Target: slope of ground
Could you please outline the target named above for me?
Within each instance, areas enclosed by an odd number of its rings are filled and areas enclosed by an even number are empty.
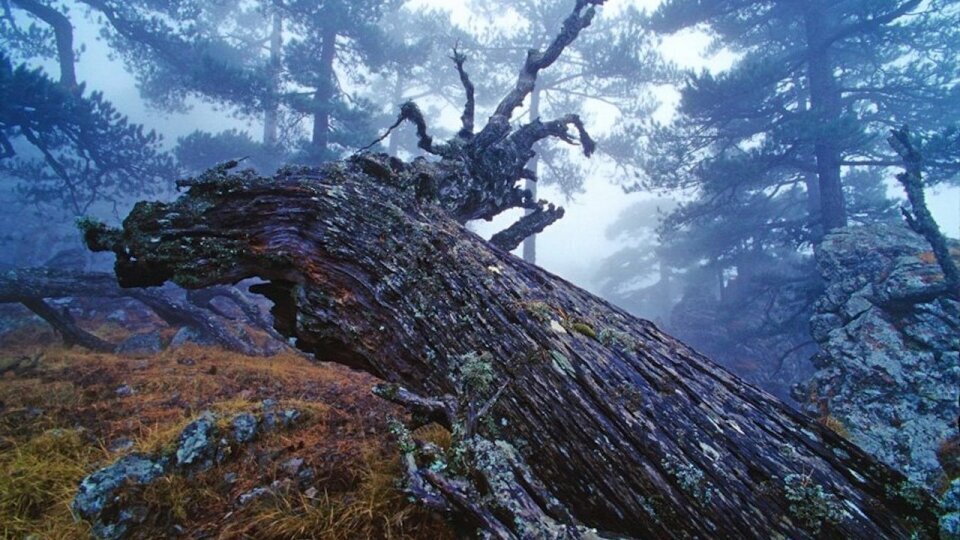
[[[303,414],[291,429],[263,433],[231,459],[195,475],[167,475],[138,493],[150,514],[133,532],[133,538],[445,538],[453,536],[440,519],[410,505],[395,486],[400,464],[385,419],[402,413],[369,393],[374,379],[338,366],[313,363],[289,351],[270,358],[250,358],[207,347],[190,345],[148,356],[122,356],[62,348],[53,332],[38,322],[20,325],[0,338],[0,538],[82,538],[90,535],[89,525],[74,518],[70,506],[81,478],[125,455],[171,447],[183,427],[206,410],[224,414],[259,409],[268,398]],[[98,328],[98,333],[121,337],[126,329],[108,325]],[[262,487],[268,495],[241,504],[241,496]]]

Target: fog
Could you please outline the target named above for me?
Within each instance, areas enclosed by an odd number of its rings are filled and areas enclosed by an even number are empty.
[[[576,111],[598,143],[598,153],[587,160],[576,144],[540,143],[538,198],[564,207],[567,214],[536,237],[536,264],[684,335],[685,329],[670,312],[700,286],[717,279],[716,298],[725,298],[724,290],[758,270],[754,262],[761,250],[788,267],[808,264],[822,226],[813,213],[805,224],[799,213],[822,155],[814,155],[828,138],[846,162],[836,167],[847,191],[845,224],[899,219],[895,207],[904,201],[897,160],[884,141],[888,129],[907,122],[943,149],[927,160],[933,185],[926,190],[929,209],[945,234],[960,237],[960,190],[957,186],[956,143],[949,130],[957,105],[956,55],[943,59],[936,24],[908,12],[901,23],[923,25],[931,40],[914,44],[891,25],[888,38],[902,44],[860,64],[839,56],[834,76],[850,97],[849,106],[819,119],[824,135],[790,125],[816,105],[805,69],[765,52],[802,47],[793,15],[782,15],[779,34],[748,33],[746,23],[698,12],[694,17],[653,1],[608,0],[594,23],[538,81],[538,114],[545,119]],[[111,13],[138,23],[139,9],[168,25],[174,42],[128,34],[90,3],[60,3],[74,29],[76,79],[85,85],[85,97],[97,91],[123,115],[164,137],[150,154],[130,159],[152,160],[152,168],[131,166],[144,180],[162,169],[182,177],[227,159],[242,158],[265,173],[283,161],[311,164],[347,156],[385,132],[406,99],[417,100],[435,137],[450,138],[458,129],[464,96],[448,51],[459,45],[477,88],[477,122],[481,127],[495,104],[514,84],[526,47],[547,45],[571,2],[451,2],[414,0],[380,20],[377,31],[370,30],[372,9],[356,27],[341,29],[327,75],[319,64],[324,41],[308,18],[287,18],[276,37],[281,55],[273,81],[260,81],[270,49],[269,17],[252,2],[196,9],[197,21],[180,20],[149,2]],[[148,189],[121,189],[123,172],[93,192],[90,201],[80,205],[70,184],[61,185],[11,120],[4,127],[18,155],[6,161],[2,183],[7,247],[2,258],[5,266],[37,265],[64,248],[79,249],[73,221],[84,214],[117,224],[137,199],[174,197],[169,184]],[[51,33],[31,34],[30,28],[43,28],[25,9],[8,10],[2,33],[10,58],[55,79],[62,74]],[[856,98],[859,86],[888,83],[870,63],[901,69],[912,60],[942,71],[939,79],[905,70],[899,77],[923,77],[924,98]],[[404,124],[375,150],[393,151],[405,159],[422,156],[411,127]],[[473,221],[467,226],[486,238],[515,222],[523,212],[513,208],[489,222]],[[277,147],[262,146],[267,99],[276,99]],[[212,135],[236,129],[232,139],[178,142],[199,130]],[[658,210],[679,204],[657,240]],[[84,265],[107,269],[110,257],[83,254]],[[316,100],[329,91],[330,111],[320,114]],[[531,120],[530,98],[513,120]],[[955,7],[937,5],[945,22],[956,16]],[[271,98],[258,84],[276,84],[280,98]],[[750,233],[749,220],[767,221]],[[731,200],[726,206],[715,204],[724,192]],[[316,131],[321,115],[329,132]],[[767,113],[772,102],[786,113]],[[323,77],[331,77],[333,88],[325,90]],[[778,232],[753,234],[770,226]],[[46,177],[41,188],[31,178]],[[178,159],[163,163],[172,150]],[[664,296],[651,299],[654,288]]]

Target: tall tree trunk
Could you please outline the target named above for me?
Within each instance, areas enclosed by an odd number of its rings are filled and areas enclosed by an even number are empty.
[[[279,101],[277,95],[280,89],[280,79],[282,56],[282,30],[283,24],[282,15],[279,9],[272,9],[272,15],[270,41],[269,76],[270,80],[270,89],[273,94],[269,98],[264,111],[264,121],[263,144],[271,147],[276,145],[278,141],[278,123]]]
[[[319,76],[318,85],[314,95],[314,105],[312,143],[315,155],[325,160],[328,156],[331,112],[335,93],[334,88],[335,77],[333,66],[336,53],[336,47],[337,31],[331,27],[324,28],[319,61]]]
[[[393,91],[393,103],[401,103],[403,96],[403,84],[402,75],[399,70],[397,70]],[[399,148],[399,133],[395,131],[390,134],[388,145],[387,153],[392,156],[396,156]]]
[[[537,235],[533,234],[526,238],[523,243],[522,257],[526,261],[532,264],[536,264],[536,239]],[[529,112],[529,121],[532,122],[540,117],[540,89],[534,88],[530,95],[531,102]],[[527,179],[525,183],[525,189],[530,191],[532,200],[537,200],[538,180]],[[539,175],[539,153],[530,160],[528,167],[535,175]],[[534,211],[529,209],[524,211],[527,216]]]
[[[123,286],[151,286],[171,279],[192,288],[257,276],[269,281],[256,289],[273,300],[276,329],[319,358],[364,370],[394,384],[379,387],[378,394],[408,406],[419,418],[436,420],[453,431],[454,447],[446,454],[398,427],[408,470],[408,488],[417,500],[450,513],[469,528],[503,538],[595,538],[609,534],[651,538],[906,538],[915,530],[935,534],[935,505],[927,495],[904,490],[904,477],[820,425],[732,375],[657,328],[548,273],[488,244],[465,228],[418,186],[428,181],[454,183],[466,169],[444,161],[407,163],[369,154],[314,170],[287,171],[271,179],[211,174],[185,183],[190,190],[175,203],[138,204],[119,231],[93,225],[84,232],[89,246],[117,254],[116,272]]]
[[[841,95],[834,76],[829,39],[829,16],[822,0],[812,0],[806,4],[805,21],[808,56],[807,61],[812,117],[818,123],[814,150],[819,181],[823,233],[846,226],[847,222],[841,175],[841,152],[837,142],[837,130],[842,114]]]

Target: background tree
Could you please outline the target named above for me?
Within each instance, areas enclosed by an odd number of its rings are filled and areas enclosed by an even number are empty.
[[[102,213],[112,207],[115,211],[129,196],[156,195],[171,187],[174,163],[164,152],[158,135],[130,122],[97,92],[87,93],[76,74],[77,51],[83,48],[74,41],[72,22],[62,4],[25,0],[3,3],[4,15],[0,20],[0,37],[14,56],[0,53],[0,169],[11,182],[6,186],[17,194],[16,203],[28,202],[46,214],[44,230],[53,235],[59,212],[75,217],[96,210]],[[52,60],[59,72],[56,80],[39,68],[32,68],[27,64]]]
[[[689,294],[667,327],[720,361],[753,358],[741,373],[756,381],[786,377],[780,370],[783,352],[789,353],[787,381],[804,377],[801,367],[811,351],[806,324],[820,285],[809,258],[825,231],[852,222],[862,223],[895,217],[893,203],[886,198],[885,178],[893,175],[885,168],[898,163],[885,141],[889,129],[907,121],[941,150],[931,164],[932,182],[956,181],[956,162],[939,135],[960,112],[960,66],[948,51],[959,45],[957,27],[960,8],[953,2],[880,1],[872,2],[708,1],[675,0],[663,3],[649,18],[650,28],[667,34],[702,24],[714,37],[714,48],[726,47],[739,56],[730,71],[687,74],[676,119],[667,125],[651,123],[644,128],[644,187],[682,195],[683,204],[662,222],[660,232],[664,262],[676,268]],[[727,313],[737,313],[737,320],[724,320]]]
[[[293,0],[281,4],[289,30],[294,36],[286,46],[284,63],[287,77],[300,90],[286,93],[288,102],[295,111],[310,115],[312,121],[310,141],[304,150],[306,161],[317,162],[332,158],[348,148],[357,148],[376,137],[375,130],[369,121],[373,105],[359,96],[352,88],[366,81],[370,73],[386,64],[391,45],[390,37],[377,26],[384,11],[398,6],[400,2],[388,0],[337,1],[319,3],[305,0]]]

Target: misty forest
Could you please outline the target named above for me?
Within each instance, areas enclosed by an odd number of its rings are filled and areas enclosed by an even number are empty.
[[[952,0],[0,0],[0,537],[12,539],[234,538],[239,539],[960,539],[960,2]]]

